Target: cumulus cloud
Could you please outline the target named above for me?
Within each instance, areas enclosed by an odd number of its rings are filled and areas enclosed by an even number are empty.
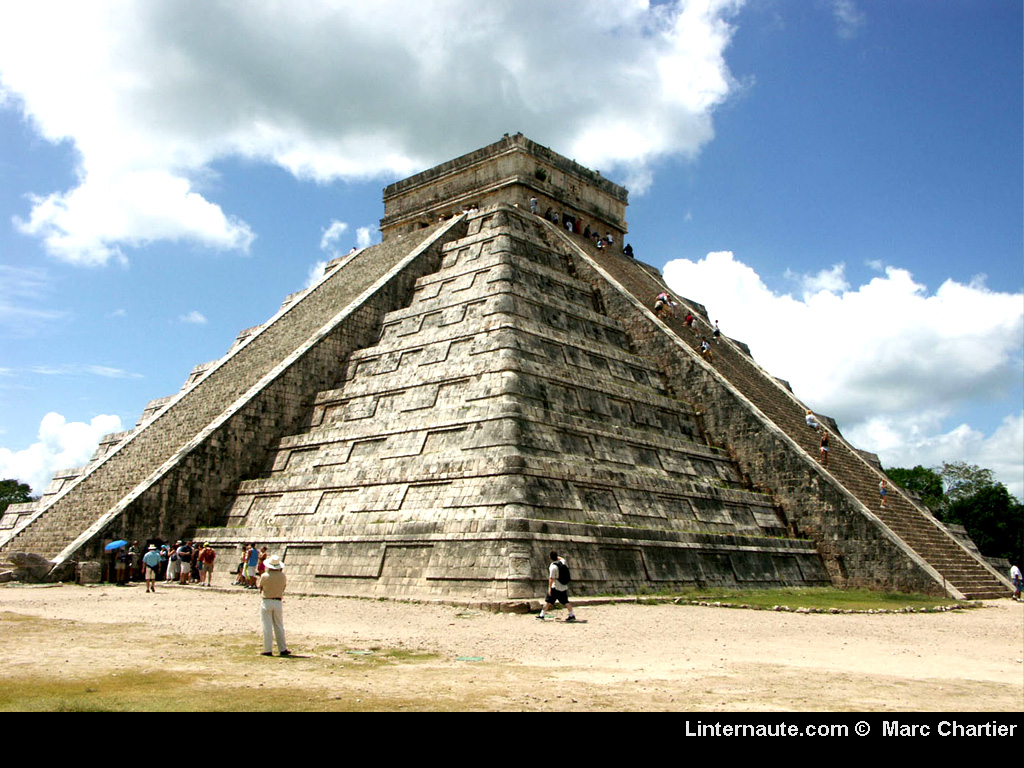
[[[635,184],[649,180],[651,162],[665,156],[694,157],[713,136],[712,114],[736,86],[724,58],[734,30],[730,22],[743,0],[685,0],[651,5],[647,0],[495,3],[484,12],[471,0],[391,0],[387,5],[350,0],[313,0],[299,4],[200,3],[160,0],[126,4],[112,0],[39,0],[0,5],[0,104],[18,108],[41,136],[52,142],[69,142],[77,154],[77,186],[65,191],[31,190],[31,212],[15,222],[23,232],[41,238],[50,254],[74,263],[95,265],[125,259],[125,249],[157,240],[186,240],[217,248],[246,250],[255,236],[250,227],[212,200],[215,162],[231,157],[274,164],[302,179],[320,181],[403,175],[471,150],[516,129],[594,168],[623,170]]]
[[[332,253],[336,253],[338,244],[341,237],[348,229],[348,224],[334,219],[324,232],[321,238],[320,249]]]
[[[359,248],[364,248],[369,247],[372,243],[374,235],[377,231],[376,227],[359,227],[357,230],[357,235],[356,246]]]
[[[82,466],[90,460],[102,436],[108,433],[122,430],[121,419],[115,415],[98,415],[89,422],[67,422],[63,415],[50,411],[41,421],[38,433],[38,441],[24,450],[15,452],[5,448],[0,448],[0,477],[17,479],[30,485],[34,494],[42,494],[56,470]]]
[[[664,271],[667,282],[681,295],[699,298],[714,319],[720,319],[723,333],[748,343],[756,360],[769,372],[789,381],[797,395],[816,411],[833,416],[854,444],[879,453],[885,465],[939,464],[942,460],[964,459],[993,469],[1008,487],[1024,490],[1024,440],[1017,439],[1021,428],[1020,414],[1012,413],[997,431],[987,436],[964,424],[950,428],[947,423],[962,408],[1006,402],[1021,382],[1024,335],[1024,295],[990,291],[979,278],[966,285],[949,279],[933,292],[915,281],[909,271],[891,266],[862,286],[850,287],[841,264],[812,275],[787,275],[798,284],[798,296],[769,290],[756,271],[727,252],[715,252],[696,262],[684,259],[668,262]]]

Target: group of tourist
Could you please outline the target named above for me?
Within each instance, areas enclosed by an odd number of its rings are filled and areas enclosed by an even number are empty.
[[[151,543],[143,549],[137,540],[110,551],[110,559],[107,564],[106,580],[121,586],[145,580],[148,592],[153,592],[157,581],[169,584],[212,586],[212,578],[217,552],[209,543],[198,543],[193,540],[177,541],[174,545]]]
[[[179,540],[174,545],[151,543],[143,550],[138,541],[110,550],[106,564],[105,580],[119,585],[146,580],[147,592],[155,590],[155,582],[168,584],[212,586],[212,578],[218,553],[210,543],[201,543],[194,540]],[[249,589],[258,589],[257,580],[266,570],[266,560],[270,557],[267,545],[260,548],[254,543],[241,545],[234,584]]]
[[[266,572],[266,562],[270,556],[267,545],[259,549],[256,544],[243,544],[240,549],[236,578],[234,582],[234,586],[240,586],[246,589],[258,589],[257,579]]]
[[[607,232],[602,236],[597,228],[591,229],[590,225],[585,223],[582,218],[566,213],[560,213],[549,206],[542,217],[556,225],[562,225],[571,234],[576,234],[593,243],[600,251],[614,246],[614,237],[611,232]],[[531,214],[541,215],[539,211],[539,200],[535,197],[531,197],[530,202]],[[623,249],[623,253],[630,258],[634,258],[633,249],[630,244],[626,244]]]
[[[158,550],[161,562],[154,575],[158,581],[162,570],[164,579],[165,584],[177,583],[181,585],[196,584],[208,587],[212,585],[212,579],[217,553],[209,543],[200,544],[192,540],[182,541],[178,540],[174,546],[162,545]],[[154,545],[150,545],[151,549],[157,549]]]
[[[712,347],[712,340],[718,345],[721,333],[717,319],[713,325],[711,331],[711,339],[700,333],[695,324],[696,317],[688,311],[683,321],[684,325],[699,337],[699,347],[701,356],[710,363],[714,363],[714,355]],[[655,297],[653,309],[656,316],[660,318],[675,318],[675,309],[678,305],[677,301],[664,290]]]

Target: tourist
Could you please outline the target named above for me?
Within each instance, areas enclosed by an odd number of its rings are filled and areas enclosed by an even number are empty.
[[[244,544],[240,546],[240,553],[237,565],[237,572],[236,574],[235,585],[246,586],[245,566],[248,558],[248,546]]]
[[[128,549],[127,570],[127,581],[134,582],[139,580],[140,572],[141,559],[139,555],[139,545],[137,540],[134,540]]]
[[[263,656],[272,656],[273,640],[276,639],[279,655],[285,657],[290,655],[285,638],[282,601],[286,586],[286,577],[283,571],[283,564],[278,555],[267,557],[265,573],[261,576],[257,587],[261,595],[261,614],[263,637]]]
[[[706,338],[702,336],[701,339],[700,348],[702,356],[709,362],[713,362],[713,355],[710,343]]]
[[[266,568],[265,562],[269,555],[268,546],[263,546],[259,552],[257,567],[257,579],[265,572]]]
[[[806,412],[805,421],[808,427],[817,430],[821,427],[820,423],[816,420],[815,416],[812,411],[808,409]]]
[[[684,319],[684,325],[689,327],[696,335],[697,331],[694,325],[695,318],[692,314],[688,312]]]
[[[717,320],[714,322],[713,335],[716,345],[718,342],[718,340],[721,334]]]
[[[1012,564],[1010,571],[1010,577],[1014,587],[1013,599],[1020,602],[1021,596],[1022,585],[1024,585],[1024,578],[1020,569],[1016,564]]]
[[[191,569],[191,562],[193,553],[191,540],[181,545],[176,551],[179,567],[179,581],[180,585],[187,585]]]
[[[121,586],[125,585],[125,574],[128,562],[128,556],[125,547],[121,546],[118,550],[115,556],[115,581],[116,585]]]
[[[829,436],[827,431],[823,430],[820,442],[820,460],[823,466],[827,468],[828,467],[829,447]]]
[[[662,293],[657,296],[654,305],[654,313],[660,317],[660,314],[664,307],[667,300],[666,294]]]
[[[212,586],[212,574],[217,553],[209,543],[205,543],[199,554],[199,561],[202,575],[201,584],[208,586]]]
[[[545,600],[545,604],[537,618],[544,621],[546,612],[552,610],[556,603],[561,603],[570,611],[566,621],[573,622],[577,620],[572,605],[569,601],[568,592],[568,585],[572,579],[565,559],[560,557],[555,551],[551,551],[549,555],[551,561],[548,570],[548,592]]]
[[[627,243],[624,247],[623,252],[628,258],[633,259],[634,255],[633,249],[631,245]]]
[[[183,543],[179,540],[173,547],[169,549],[169,565],[166,574],[166,582],[171,583],[175,582],[179,579],[180,569],[180,565],[177,554],[177,550]]]
[[[255,589],[257,585],[257,568],[259,560],[259,551],[255,543],[252,543],[248,551],[246,567],[247,588]]]
[[[667,310],[667,314],[670,318],[674,317],[674,308],[676,305],[667,292],[661,292],[656,298],[654,306],[655,314],[660,317],[662,312]]]
[[[142,558],[143,567],[147,593],[155,593],[155,585],[159,568],[161,564],[161,554],[157,549],[156,545],[150,544],[146,553]]]
[[[880,505],[882,509],[886,508],[886,502],[887,492],[888,488],[886,480],[882,479],[879,485]]]
[[[535,196],[530,198],[530,209],[532,214],[536,215],[538,211],[538,201]]]

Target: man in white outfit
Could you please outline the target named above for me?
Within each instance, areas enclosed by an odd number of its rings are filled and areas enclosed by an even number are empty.
[[[272,656],[273,639],[276,639],[280,657],[286,657],[290,655],[285,638],[282,603],[286,585],[286,578],[283,572],[283,563],[279,556],[274,555],[265,560],[265,572],[259,577],[258,586],[261,596],[261,614],[263,634],[264,656]]]

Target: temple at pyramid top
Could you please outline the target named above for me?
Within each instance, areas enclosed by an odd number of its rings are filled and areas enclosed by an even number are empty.
[[[530,210],[530,199],[536,197],[539,214],[557,213],[561,222],[568,216],[579,225],[580,232],[587,226],[603,234],[612,233],[620,243],[627,230],[625,211],[628,201],[628,192],[625,188],[529,139],[517,132],[487,146],[387,186],[383,191],[384,215],[379,224],[383,239],[436,225],[438,221],[464,211],[502,202]]]

